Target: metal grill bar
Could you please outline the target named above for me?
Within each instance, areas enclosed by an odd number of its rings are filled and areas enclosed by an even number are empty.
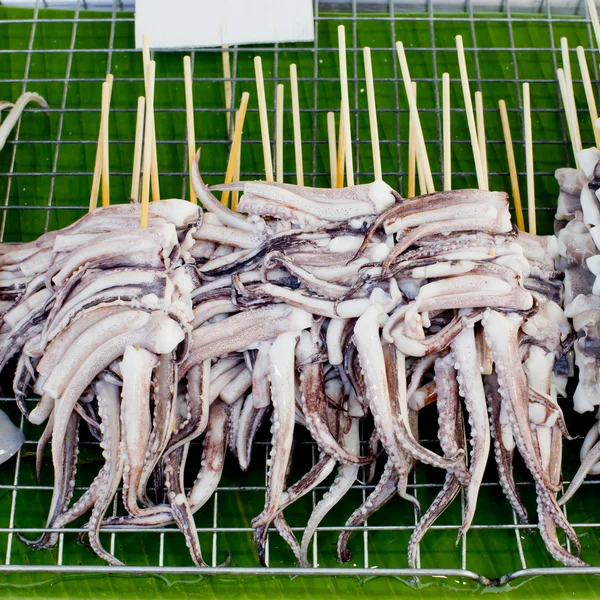
[[[5,185],[0,231],[0,240],[4,239],[9,216],[20,212],[43,215],[45,231],[49,226],[51,214],[87,210],[87,201],[81,197],[79,205],[67,205],[58,198],[57,186],[65,177],[88,181],[91,171],[60,168],[61,153],[71,145],[81,145],[82,151],[98,142],[94,139],[65,139],[65,120],[74,115],[98,117],[101,77],[73,75],[73,61],[80,55],[106,55],[108,73],[120,59],[130,57],[142,63],[137,50],[115,47],[116,27],[133,26],[132,16],[121,12],[123,4],[115,0],[110,11],[99,18],[87,18],[85,1],[74,0],[74,15],[69,18],[47,19],[36,0],[32,18],[0,19],[0,27],[31,26],[28,47],[16,50],[0,49],[0,55],[25,56],[23,75],[0,80],[3,85],[15,84],[23,91],[44,83],[62,86],[59,105],[50,109],[58,124],[55,134],[47,139],[23,139],[20,124],[5,150],[10,155],[5,172],[0,172],[0,184]],[[278,567],[279,536],[267,536],[266,563],[273,565],[268,571],[257,567],[217,567],[229,536],[251,537],[251,525],[233,523],[228,512],[232,497],[243,500],[267,492],[266,467],[263,480],[257,455],[253,472],[259,478],[222,481],[197,530],[211,542],[210,566],[202,574],[237,575],[293,575],[429,577],[459,577],[485,584],[504,584],[515,578],[549,574],[600,574],[600,569],[536,568],[534,557],[520,538],[524,532],[535,529],[535,525],[520,525],[514,512],[506,511],[507,517],[492,525],[475,522],[471,529],[479,535],[508,533],[519,569],[496,579],[472,571],[473,537],[465,536],[455,558],[460,568],[437,569],[423,568],[421,551],[417,556],[417,569],[389,568],[378,563],[377,534],[404,535],[406,540],[420,518],[416,510],[403,522],[381,525],[375,517],[356,529],[355,549],[362,545],[361,567],[339,568],[317,566],[331,551],[329,539],[341,530],[346,516],[356,507],[347,503],[336,523],[319,526],[311,549],[314,568]],[[6,553],[2,572],[28,571],[74,573],[197,574],[198,570],[189,566],[168,566],[169,552],[176,529],[167,526],[143,530],[156,539],[156,547],[147,558],[151,566],[108,567],[93,564],[71,565],[70,546],[83,527],[52,529],[20,523],[20,506],[34,495],[45,498],[53,487],[46,482],[35,484],[26,471],[34,441],[30,440],[17,455],[12,476],[3,477],[0,469],[0,493],[9,496],[10,512],[5,526],[0,526],[0,540],[6,536]],[[363,16],[361,2],[352,0],[344,17],[332,16],[327,2],[314,0],[315,41],[292,50],[300,56],[312,53],[310,74],[299,67],[299,83],[312,83],[307,106],[301,107],[301,118],[310,113],[310,135],[305,135],[306,182],[316,186],[326,177],[321,156],[326,145],[325,116],[329,110],[339,111],[321,94],[322,84],[337,85],[338,78],[324,75],[319,66],[323,60],[337,61],[337,48],[320,44],[327,39],[327,27],[339,22],[346,24],[349,56],[349,83],[353,88],[351,112],[357,183],[373,176],[364,165],[369,139],[361,139],[361,125],[368,110],[361,107],[361,66],[360,28],[366,21],[377,21],[388,29],[392,40],[399,39],[408,18],[389,0],[380,12]],[[452,22],[469,28],[473,46],[465,49],[475,59],[470,81],[485,94],[487,84],[514,86],[518,107],[508,109],[512,116],[522,113],[521,84],[525,80],[517,56],[549,51],[556,69],[555,25],[586,27],[589,50],[595,50],[589,17],[577,19],[554,14],[549,0],[540,1],[535,20],[548,26],[549,47],[524,47],[515,45],[515,28],[533,18],[513,15],[509,0],[493,21],[507,26],[509,45],[485,48],[477,38],[478,26],[490,20],[475,13],[472,0],[465,0],[465,15],[452,15]],[[435,119],[438,134],[428,141],[442,165],[439,61],[456,50],[436,44],[436,33],[448,18],[437,13],[440,4],[427,0],[425,14],[410,17],[410,24],[427,26],[430,44],[407,47],[409,63],[420,53],[431,59],[432,76],[413,79],[433,88],[433,106],[421,108],[423,114]],[[375,77],[375,85],[393,85],[394,108],[378,108],[379,113],[393,120],[394,135],[379,142],[396,159],[398,168],[384,171],[385,178],[402,190],[408,133],[400,125],[409,113],[400,90],[395,48],[371,45],[374,60],[385,57],[391,64],[392,77]],[[289,81],[284,54],[289,51],[288,45],[279,44],[272,47],[229,47],[232,65],[231,114],[237,110],[236,101],[240,85],[253,91],[254,78],[243,74],[239,65],[258,52],[273,58],[273,73],[265,72],[265,81],[274,93],[269,113],[274,133],[275,90],[278,83]],[[61,534],[56,556],[41,565],[15,564],[24,551],[13,542],[15,534],[34,535],[55,531]],[[556,108],[533,107],[532,113],[541,118],[560,114],[560,130],[554,140],[534,140],[535,146],[563,147],[563,166],[571,161],[558,90],[553,78],[526,78],[533,84],[553,84]],[[159,139],[159,148],[176,152],[177,162],[174,169],[162,169],[160,178],[181,180],[181,196],[188,195],[188,171],[185,139]],[[61,23],[72,26],[69,42],[66,48],[43,49],[35,47],[38,27]],[[44,203],[26,206],[12,203],[18,181],[32,181],[48,180],[50,184]],[[107,47],[77,48],[78,28],[89,24],[109,26]],[[64,76],[31,77],[31,63],[43,55],[67,57]],[[431,482],[431,472],[420,466],[414,472],[408,489],[423,502],[441,489],[441,483]],[[508,79],[488,77],[482,68],[491,52],[506,52],[512,57],[512,73]],[[209,83],[222,87],[225,77],[203,75],[201,60],[215,49],[199,48],[191,53],[193,81],[197,85]],[[20,167],[17,159],[29,148],[50,149],[51,158],[47,172],[41,167]],[[73,104],[72,86],[84,84],[99,91],[97,108],[81,108]],[[213,138],[199,131],[197,143],[218,151],[229,148],[229,140]],[[119,536],[136,534],[137,529],[107,529],[111,553],[119,553]],[[196,114],[224,120],[225,108],[206,106],[196,97]],[[429,535],[455,535],[459,522],[434,524]],[[351,493],[363,502],[374,487],[357,481]],[[576,531],[598,531],[600,523],[575,518]],[[485,481],[481,488],[503,502],[498,481]],[[183,116],[184,107],[156,108],[157,116]],[[242,178],[258,178],[264,175],[260,161],[242,173]],[[113,181],[131,177],[124,165],[113,165]],[[328,484],[317,486],[310,499],[313,508],[328,488]],[[118,76],[114,84],[141,84],[143,77]],[[117,118],[135,114],[135,108],[114,107],[111,112]],[[113,140],[110,146],[128,151],[134,140]],[[318,453],[313,442],[298,443],[309,451],[314,466]],[[160,76],[156,84],[182,83],[182,77]],[[244,147],[259,152],[260,139],[244,139]],[[270,444],[260,441],[255,452],[269,458]],[[496,131],[486,141],[491,147],[505,143]],[[453,145],[466,153],[470,139],[452,140]],[[453,175],[473,179],[476,172],[466,168]],[[533,482],[525,481],[517,483],[520,490],[533,491]],[[553,171],[547,168],[535,171],[537,177],[552,177]],[[593,59],[593,85],[598,86],[598,66]],[[220,178],[223,171],[205,170],[204,176]],[[291,131],[286,131],[285,149],[292,149]],[[506,171],[491,169],[490,176],[507,177]],[[99,451],[97,442],[84,442],[89,451]],[[538,206],[541,215],[554,210],[553,206]],[[10,406],[14,399],[0,396],[0,403]],[[303,529],[294,523],[291,530],[301,537]],[[583,485],[593,490],[600,482],[592,480]],[[248,108],[248,118],[256,118],[257,109]],[[486,107],[486,115],[496,114],[496,107]],[[514,144],[523,146],[523,138],[515,135]],[[461,498],[459,518],[464,515],[464,498]],[[74,491],[79,493],[87,488],[79,482]],[[117,514],[119,504],[116,498],[111,513]],[[463,109],[454,107],[452,115],[462,115]],[[286,180],[293,181],[293,173],[285,172]],[[585,108],[578,108],[582,117],[587,115]],[[440,169],[434,168],[434,177],[441,175]],[[405,545],[398,549],[403,559]],[[28,429],[23,417],[19,425]]]
[[[65,19],[57,18],[48,19],[40,18],[0,19],[0,24],[21,24],[42,23],[71,23],[73,19],[63,18]],[[134,23],[134,17],[123,17],[118,16],[114,17],[86,19],[84,18],[80,19],[80,23],[109,23],[116,20],[125,23],[129,22]],[[473,16],[463,17],[452,15],[452,20],[458,23],[463,22],[469,23],[474,22],[486,22],[490,20],[486,17],[481,17],[475,14]],[[448,17],[433,16],[432,18],[425,16],[411,15],[410,20],[415,22],[424,21],[446,21]],[[406,21],[406,17],[402,16],[393,16],[387,17],[379,15],[370,15],[370,17],[380,20],[385,20]],[[573,24],[573,17],[564,18],[566,17],[555,16],[552,22]],[[331,21],[333,17],[327,16],[315,16],[313,20],[316,22],[323,21]],[[531,20],[531,17],[515,17],[512,22],[527,22]],[[243,50],[251,50],[255,51],[264,50],[263,47],[244,46]],[[501,22],[506,22],[508,19],[504,17],[494,17],[494,21]],[[199,48],[194,51],[210,52],[215,50],[206,48]],[[466,7],[472,6],[470,0],[467,0]],[[343,21],[351,20],[351,17],[343,17]],[[179,50],[167,50],[160,51],[173,52],[178,52]],[[541,6],[543,12],[544,1]],[[323,14],[328,14],[324,10]]]

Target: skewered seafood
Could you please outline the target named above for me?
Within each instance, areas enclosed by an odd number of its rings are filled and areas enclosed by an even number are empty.
[[[503,490],[523,522],[528,514],[512,477],[512,457],[516,447],[535,482],[541,535],[553,557],[570,565],[585,564],[558,543],[557,528],[564,531],[578,551],[577,537],[558,506],[561,439],[567,432],[555,397],[564,389],[562,366],[570,330],[556,298],[562,287],[555,279],[556,239],[517,234],[511,225],[506,194],[472,190],[441,192],[405,201],[382,181],[350,189],[328,190],[255,182],[211,188],[244,190],[240,203],[249,216],[233,212],[218,202],[197,171],[198,155],[192,176],[197,194],[207,212],[180,200],[152,202],[148,229],[138,229],[139,204],[98,209],[62,231],[46,234],[34,243],[0,247],[0,280],[3,304],[0,361],[18,360],[14,386],[21,410],[34,423],[48,422],[38,448],[38,470],[42,466],[44,445],[51,441],[55,485],[46,527],[54,530],[91,511],[87,528],[92,548],[110,564],[122,564],[100,545],[101,527],[156,527],[175,522],[184,534],[195,565],[205,565],[193,518],[219,485],[227,447],[234,453],[242,470],[248,469],[257,430],[270,413],[271,439],[265,507],[252,523],[261,561],[269,525],[273,524],[291,546],[300,564],[307,566],[309,545],[319,523],[349,490],[363,465],[372,473],[379,443],[387,456],[384,471],[372,494],[348,519],[346,527],[358,525],[396,494],[418,506],[408,489],[408,475],[418,460],[446,471],[446,483],[417,526],[409,544],[409,565],[414,565],[418,541],[461,490],[465,490],[466,508],[458,537],[465,535],[473,521],[484,470],[492,444]],[[88,490],[72,505],[78,438],[83,421],[102,444],[104,464]],[[301,540],[288,528],[283,511],[326,479],[338,465],[336,478],[310,518]],[[307,429],[321,452],[315,465],[297,482],[288,482],[296,426]],[[437,402],[441,454],[419,443],[419,410]],[[202,438],[202,457],[192,489],[184,489],[183,474],[191,465],[190,442]],[[121,481],[124,515],[104,517]],[[349,560],[350,529],[339,535],[339,559]],[[37,548],[56,544],[56,532],[25,542]],[[30,413],[25,399],[32,388],[41,398]],[[368,454],[361,454],[361,432],[371,436]]]
[[[600,387],[598,355],[599,341],[597,327],[600,317],[600,288],[596,283],[599,272],[598,229],[600,218],[597,199],[599,151],[591,148],[581,151],[578,156],[582,170],[568,169],[557,169],[556,176],[560,189],[556,219],[561,260],[559,267],[565,272],[565,314],[572,322],[576,338],[573,344],[574,360],[579,372],[577,387],[573,395],[573,408],[580,413],[594,410],[600,402]],[[572,497],[588,475],[600,473],[600,445],[598,441],[598,420],[586,435],[580,451],[581,465],[559,503],[564,504]]]

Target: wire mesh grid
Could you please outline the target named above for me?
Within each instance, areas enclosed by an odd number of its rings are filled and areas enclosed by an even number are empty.
[[[327,186],[325,112],[338,108],[335,27],[342,22],[347,27],[356,181],[368,181],[372,174],[360,47],[372,44],[381,124],[380,141],[384,158],[384,179],[401,191],[406,171],[408,109],[402,94],[392,42],[419,33],[412,44],[405,43],[419,93],[420,109],[435,177],[441,177],[441,115],[439,86],[442,70],[450,70],[454,86],[458,80],[452,38],[460,31],[466,41],[472,89],[481,89],[485,96],[496,87],[508,99],[520,172],[523,176],[520,85],[525,79],[542,92],[532,102],[537,135],[535,142],[539,220],[547,232],[551,226],[556,191],[552,179],[554,169],[571,161],[555,76],[559,32],[577,32],[577,40],[594,56],[592,29],[588,17],[574,19],[544,0],[535,6],[536,14],[513,14],[508,0],[496,14],[477,14],[475,3],[467,0],[459,13],[450,18],[431,0],[427,2],[425,13],[407,14],[391,2],[375,6],[356,3],[334,6],[314,0],[315,44],[230,48],[232,109],[244,88],[253,90],[254,80],[249,64],[258,51],[267,62],[266,78],[273,114],[276,84],[290,81],[283,69],[292,55],[299,61],[306,183]],[[134,92],[142,88],[141,68],[132,69],[129,61],[140,62],[139,53],[132,49],[133,16],[116,0],[110,12],[89,12],[86,2],[76,1],[72,12],[49,12],[39,0],[30,10],[9,13],[0,1],[0,24],[6,43],[0,45],[0,92],[11,97],[30,89],[51,95],[50,126],[44,125],[44,115],[27,110],[0,158],[1,239],[13,241],[35,237],[43,231],[68,224],[86,210],[99,119],[100,85],[108,72],[115,73],[114,105],[111,112],[111,139],[113,196],[127,198],[128,158],[133,148]],[[316,568],[297,568],[281,552],[276,533],[271,533],[267,547],[268,571],[259,567],[251,546],[250,517],[258,512],[266,487],[260,454],[269,453],[267,441],[258,444],[250,474],[225,475],[211,502],[198,517],[198,529],[211,566],[203,570],[205,574],[415,576],[471,579],[486,585],[506,583],[514,578],[544,574],[600,573],[600,568],[574,569],[556,566],[528,533],[536,525],[520,525],[506,502],[492,472],[485,479],[478,514],[470,533],[454,548],[465,502],[455,503],[456,512],[436,523],[422,544],[417,570],[404,569],[406,543],[419,515],[398,500],[355,532],[352,547],[356,557],[348,567],[336,566],[334,542],[346,518],[374,487],[358,480],[335,520],[318,528],[311,555]],[[0,502],[7,512],[0,528],[0,551],[6,556],[0,571],[197,573],[175,540],[178,532],[170,527],[128,532],[107,530],[110,553],[131,552],[131,565],[115,569],[95,560],[90,549],[72,551],[81,525],[61,529],[57,549],[36,553],[26,550],[15,535],[36,536],[48,530],[40,527],[51,489],[51,479],[34,481],[32,454],[39,432],[20,417],[28,440],[15,459],[0,469]],[[163,195],[186,197],[188,181],[186,162],[182,73],[160,67],[182,53],[160,52],[156,89],[175,89],[179,98],[157,93],[157,129]],[[207,180],[222,178],[228,147],[223,96],[217,94],[214,102],[201,92],[223,86],[225,80],[218,68],[221,54],[209,49],[191,51],[195,90],[198,144],[209,154],[202,167]],[[494,103],[486,104],[492,189],[509,189],[502,137]],[[261,177],[260,144],[255,107],[251,105],[244,140],[242,178]],[[453,128],[455,187],[473,185],[476,176],[469,160],[469,139],[464,124]],[[582,502],[571,516],[575,530],[592,542],[583,544],[593,551],[600,526],[589,510],[597,481],[585,483]],[[440,478],[421,465],[413,473],[410,489],[426,506],[441,487]],[[81,448],[93,467],[100,455],[96,443],[84,441]],[[306,515],[328,487],[317,487],[300,515]],[[532,497],[533,486],[525,477],[517,484],[525,497]],[[464,118],[458,93],[453,100],[453,120]],[[572,441],[565,459],[567,469],[577,465]],[[504,28],[500,41],[494,42],[487,26]],[[127,104],[118,102],[118,90],[130,85]],[[293,159],[286,160],[286,179],[294,181]],[[489,63],[504,60],[502,71],[490,74]],[[301,445],[315,462],[315,447],[308,440]],[[549,69],[531,69],[530,60],[539,62],[543,56]],[[219,568],[229,548],[234,552],[231,565]],[[592,60],[593,85],[598,86],[598,66]],[[233,513],[246,507],[248,515],[235,521]],[[293,144],[286,125],[286,155]],[[48,39],[49,27],[61,32],[56,39]],[[11,410],[15,399],[4,397],[3,405]],[[85,489],[85,477],[76,487],[76,494]],[[582,131],[592,145],[591,128]],[[234,550],[245,547],[239,562]],[[119,540],[128,536],[133,541],[129,546]],[[92,37],[97,28],[105,32],[98,38]],[[302,532],[301,519],[292,530]]]

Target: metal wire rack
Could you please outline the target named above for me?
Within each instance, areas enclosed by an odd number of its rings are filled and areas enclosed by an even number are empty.
[[[469,0],[451,5],[429,0],[421,6],[393,2],[335,4],[314,0],[315,42],[292,49],[311,66],[300,78],[308,90],[302,110],[305,127],[305,178],[311,185],[326,185],[324,113],[336,107],[322,90],[338,81],[322,65],[325,60],[334,61],[337,50],[326,33],[329,25],[344,22],[351,37],[349,45],[357,180],[371,177],[368,134],[363,137],[366,114],[358,56],[360,29],[367,23],[376,23],[391,41],[400,39],[407,28],[422,27],[430,39],[409,48],[409,62],[419,56],[424,66],[414,77],[421,87],[434,90],[422,110],[428,144],[433,146],[434,176],[440,176],[441,135],[439,83],[443,58],[455,49],[438,45],[437,29],[447,25],[446,11],[459,10],[451,22],[470,33],[472,46],[468,48],[472,86],[484,91],[497,84],[516,99],[511,115],[521,113],[520,85],[525,79],[550,92],[548,103],[534,104],[534,118],[553,123],[544,140],[536,140],[536,152],[551,151],[552,158],[538,163],[537,180],[551,179],[554,169],[571,160],[554,72],[557,65],[557,27],[579,27],[587,51],[594,52],[591,24],[584,12],[585,1],[554,6],[549,0],[527,3],[534,14],[514,14],[514,3],[505,0],[493,15],[476,12],[491,5]],[[0,97],[46,86],[59,96],[50,109],[53,127],[37,130],[39,114],[28,110],[0,157],[0,239],[16,240],[38,234],[84,213],[91,168],[75,170],[63,157],[75,149],[89,158],[95,149],[97,125],[99,118],[99,85],[108,71],[115,73],[115,84],[141,85],[142,76],[121,75],[114,65],[130,59],[137,51],[122,45],[118,31],[133,31],[133,15],[122,11],[132,7],[117,0],[109,4],[72,0],[72,12],[51,14],[45,7],[70,5],[66,2],[0,2],[0,8],[24,4],[33,10],[0,20],[0,28],[9,40],[16,26],[29,33],[21,47],[0,46],[1,61],[13,61],[23,67],[20,73],[0,68]],[[356,504],[345,504],[336,522],[319,528],[313,547],[314,568],[300,569],[275,554],[277,534],[271,534],[267,554],[270,570],[259,568],[251,550],[246,551],[250,558],[233,566],[217,567],[233,538],[245,540],[250,549],[250,523],[233,520],[232,502],[245,503],[252,495],[259,499],[267,487],[258,455],[249,474],[225,477],[197,525],[206,547],[211,546],[211,565],[202,574],[260,575],[433,577],[470,579],[484,585],[501,585],[515,579],[539,575],[600,574],[600,568],[573,569],[556,566],[531,545],[532,537],[524,534],[535,525],[520,525],[504,500],[494,475],[487,477],[481,492],[495,507],[490,523],[476,521],[470,533],[453,549],[463,506],[448,520],[441,519],[426,537],[427,549],[445,547],[443,568],[438,568],[437,559],[421,553],[417,570],[403,569],[406,542],[419,516],[398,503],[383,511],[386,521],[376,517],[355,533],[354,550],[357,557],[349,567],[338,567],[326,554],[336,555],[330,539],[341,530],[345,518],[374,486],[357,482],[351,493]],[[78,573],[198,573],[184,554],[173,550],[176,530],[169,528],[126,532],[108,531],[111,552],[118,554],[122,535],[142,540],[140,565],[136,553],[130,567],[113,568],[95,561],[91,550],[70,551],[82,527],[61,528],[57,550],[34,555],[20,544],[15,535],[35,536],[49,530],[40,527],[52,481],[34,482],[31,456],[37,433],[21,418],[28,440],[15,459],[0,467],[0,504],[7,512],[0,515],[0,551],[5,557],[0,572],[23,571]],[[399,93],[397,64],[391,47],[372,47],[373,52],[390,60],[384,77],[375,72],[377,86],[389,85],[391,104],[379,110],[388,127],[381,131],[385,178],[400,190],[405,174],[407,108]],[[239,88],[253,86],[253,79],[244,63],[258,51],[272,59],[272,73],[265,78],[272,88],[286,79],[278,67],[290,46],[282,44],[271,47],[232,47],[232,98],[239,96]],[[166,187],[185,198],[187,182],[185,135],[159,136],[159,150],[173,159],[160,172]],[[227,136],[197,128],[199,145],[210,146],[216,167],[204,169],[206,176],[221,177],[228,146]],[[421,498],[431,499],[442,485],[425,467],[416,468],[410,488]],[[477,41],[480,24],[490,22],[505,25],[508,43],[492,47]],[[516,43],[515,30],[534,19],[546,33],[548,43],[531,40],[531,44]],[[551,57],[552,72],[532,78],[521,65],[533,51],[535,59],[542,52]],[[101,46],[81,44],[80,31],[91,26],[108,28],[107,43]],[[70,33],[47,48],[39,43],[40,29],[59,24]],[[600,522],[585,513],[573,523],[576,530],[595,539],[600,532]],[[86,53],[107,61],[104,72],[88,73],[77,64]],[[538,211],[552,219],[553,188],[542,184]],[[196,116],[224,120],[225,107],[197,103]],[[224,77],[195,69],[194,84],[223,86]],[[497,54],[507,58],[506,71],[494,78],[483,66]],[[490,176],[508,190],[507,169],[491,159]],[[184,113],[182,101],[176,106],[157,107],[157,117],[173,118]],[[114,118],[135,118],[133,105],[123,106],[117,102],[112,111]],[[464,182],[473,181],[475,174],[464,160],[454,174]],[[182,77],[159,72],[156,85],[182,85]],[[452,140],[459,153],[468,153],[469,138],[464,130]],[[83,87],[95,90],[96,100],[87,106],[73,90]],[[131,153],[133,136],[111,140],[111,147]],[[243,163],[242,178],[260,177],[262,173],[256,163]],[[497,128],[489,135],[489,147],[503,152],[501,129]],[[121,162],[110,172],[118,187],[129,175]],[[53,68],[44,74],[37,63],[51,60],[60,56],[62,73]],[[72,119],[93,122],[76,137],[72,136]],[[191,60],[198,64],[215,50],[193,50]],[[397,545],[387,553],[379,551],[377,544],[389,537]],[[259,151],[260,136],[249,134],[243,143]],[[308,511],[327,488],[320,486],[306,507]],[[487,567],[473,557],[482,551],[490,556]],[[518,484],[525,496],[532,492],[532,485],[525,480]],[[3,407],[12,411],[14,398],[1,397]],[[92,458],[98,450],[92,442],[83,443]],[[593,60],[593,85],[598,86],[598,65]],[[577,461],[572,444],[567,451],[573,465]],[[597,482],[587,481],[583,490],[595,490]],[[260,443],[258,452],[269,452],[267,441]],[[314,462],[315,447],[305,442]],[[23,130],[30,118],[34,129]],[[35,155],[33,160],[23,160],[29,152]],[[514,136],[519,150],[522,136]],[[109,12],[87,12],[98,7]],[[496,108],[486,108],[492,119]],[[409,8],[426,12],[408,14]]]

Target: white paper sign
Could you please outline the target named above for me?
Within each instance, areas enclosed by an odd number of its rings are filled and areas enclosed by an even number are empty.
[[[148,34],[150,47],[157,48],[210,47],[223,45],[307,41],[314,41],[313,8],[311,0],[136,0],[135,27],[136,47],[141,48],[143,34]]]

